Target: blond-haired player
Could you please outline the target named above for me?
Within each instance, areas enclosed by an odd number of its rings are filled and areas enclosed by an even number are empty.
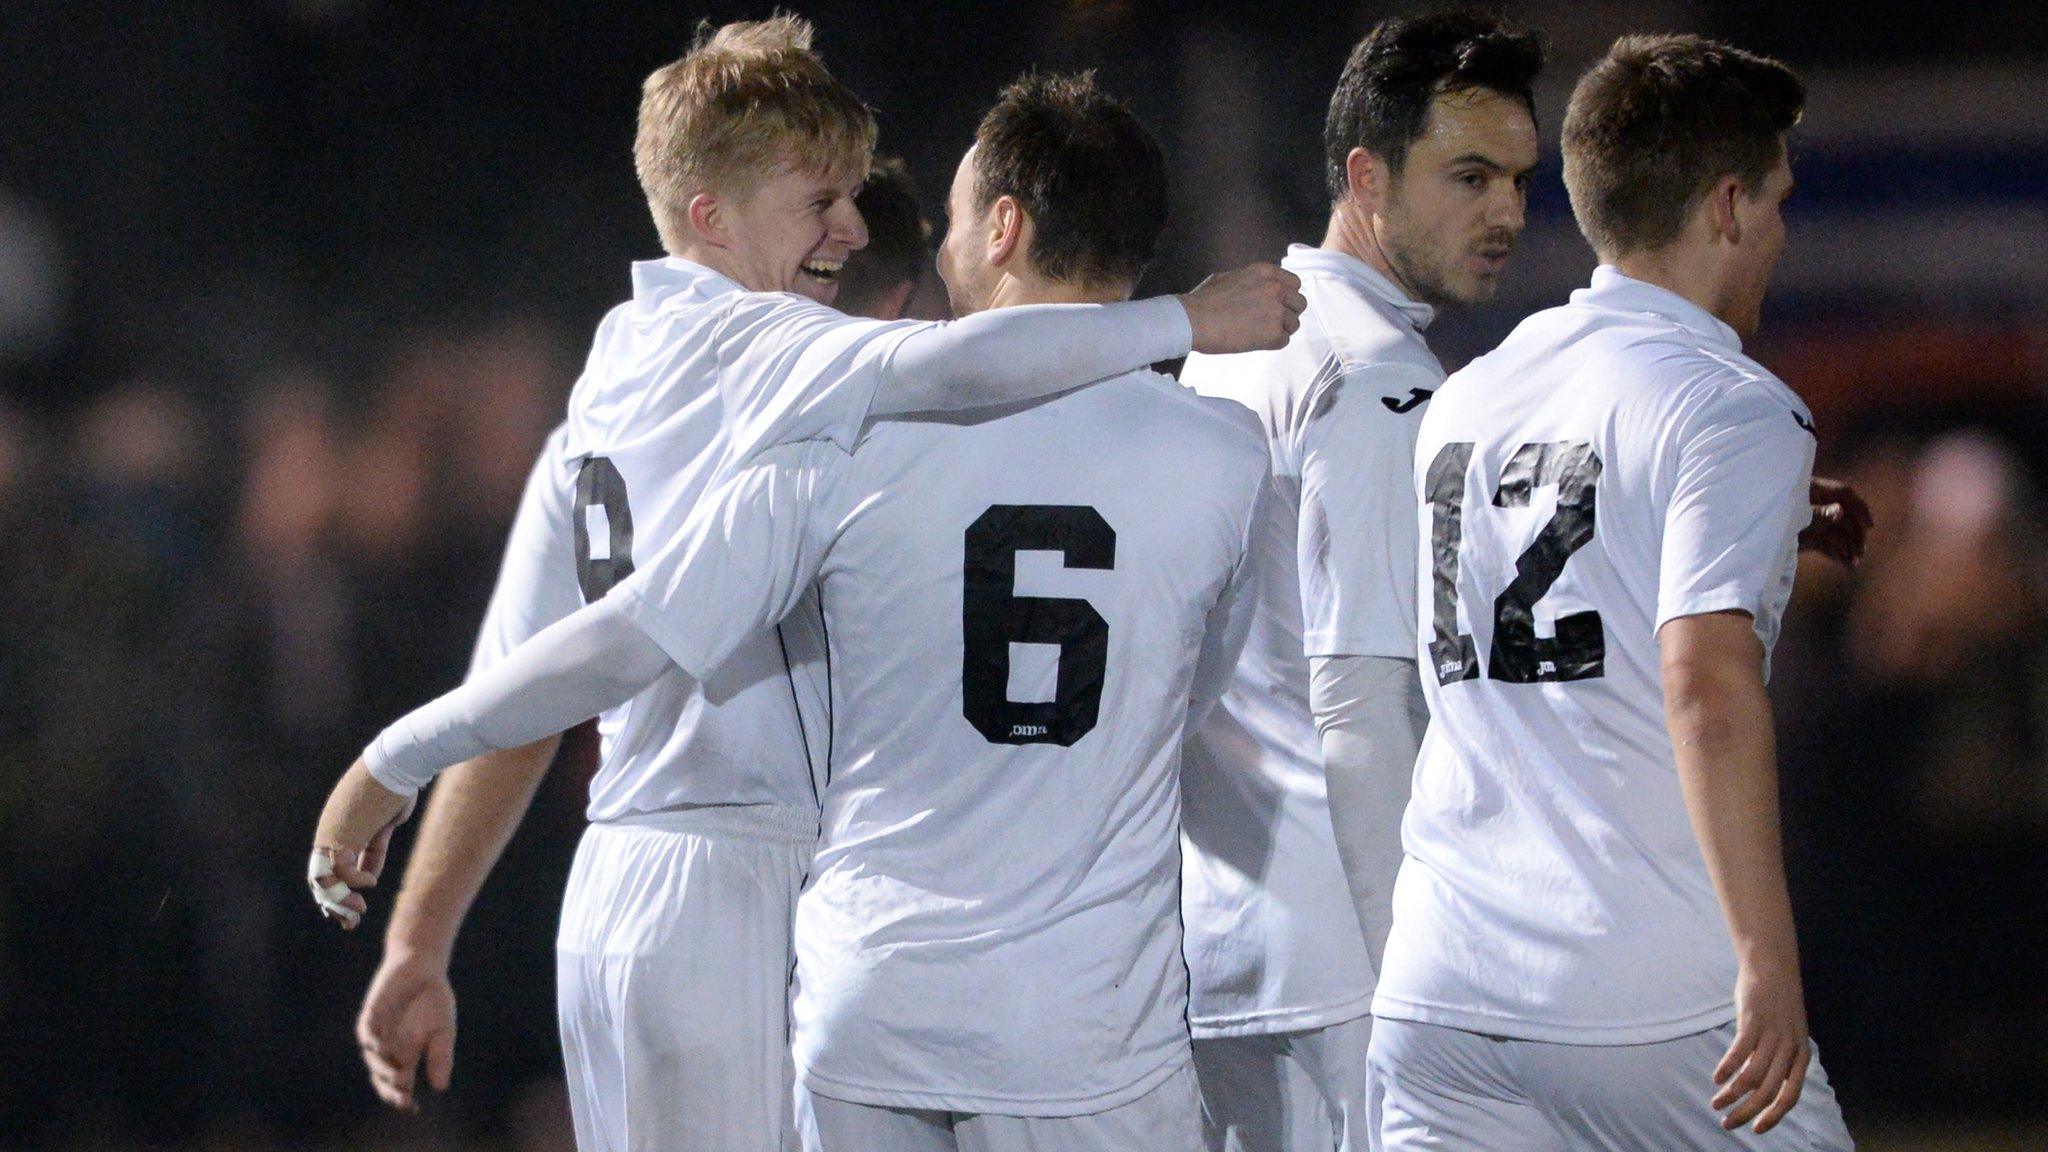
[[[725,460],[783,440],[850,439],[868,416],[1009,402],[1086,383],[1202,346],[1251,347],[1280,342],[1291,324],[1292,278],[1267,267],[1219,278],[1185,297],[1103,307],[1022,309],[952,325],[855,321],[831,310],[839,268],[867,238],[852,198],[868,171],[875,130],[869,112],[810,51],[811,27],[792,16],[704,31],[688,54],[649,77],[643,95],[635,162],[668,258],[634,265],[634,295],[601,323],[564,427],[543,453],[514,531],[472,672],[482,673],[525,638],[607,590],[677,529]],[[603,755],[557,938],[558,1006],[580,1147],[783,1148],[792,1138],[786,1020],[790,914],[817,825],[817,794],[803,713],[817,697],[815,639],[797,620],[753,635],[719,676],[702,683],[672,670],[602,718]],[[432,1081],[445,1085],[453,1058],[454,1010],[446,963],[460,919],[523,811],[552,748],[552,738],[460,768],[431,813],[358,1030],[379,1093],[405,1107],[423,1055]],[[347,887],[373,882],[382,851],[313,859],[314,891],[329,912],[352,924],[363,906]]]

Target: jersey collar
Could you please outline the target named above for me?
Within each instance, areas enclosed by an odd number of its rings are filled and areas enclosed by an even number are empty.
[[[1426,329],[1434,319],[1435,309],[1430,305],[1412,300],[1390,279],[1362,260],[1337,250],[1296,243],[1290,245],[1283,265],[1294,272],[1317,272],[1341,277],[1368,291],[1402,315],[1409,325],[1418,333]]]
[[[697,302],[744,290],[741,285],[720,273],[695,262],[671,256],[659,260],[637,261],[632,264],[633,295],[635,303],[646,308],[655,308],[679,296],[686,296]]]
[[[1707,344],[1735,353],[1741,353],[1742,339],[1734,329],[1695,303],[1668,289],[1626,276],[1610,265],[1596,267],[1588,288],[1575,291],[1571,298],[1573,304],[1631,313],[1648,314],[1668,321],[1694,334]]]

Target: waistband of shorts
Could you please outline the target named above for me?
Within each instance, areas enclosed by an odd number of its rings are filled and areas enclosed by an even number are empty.
[[[735,804],[694,806],[646,812],[631,812],[603,821],[593,822],[593,827],[629,827],[714,836],[748,838],[796,844],[814,843],[819,833],[819,815],[815,810],[774,804]]]

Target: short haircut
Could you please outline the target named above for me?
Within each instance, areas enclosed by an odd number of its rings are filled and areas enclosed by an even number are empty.
[[[1577,81],[1562,129],[1564,179],[1579,228],[1603,258],[1660,248],[1678,237],[1703,196],[1722,178],[1733,175],[1752,194],[1783,156],[1784,137],[1801,116],[1805,95],[1801,79],[1779,62],[1696,36],[1624,36]]]
[[[1014,198],[1034,222],[1035,233],[1028,257],[1042,273],[1057,280],[1083,284],[1135,283],[1153,256],[1168,214],[1168,181],[1163,147],[1127,107],[1096,88],[1093,71],[1070,75],[1032,73],[1006,87],[976,130],[975,209],[983,212],[1002,195]]]
[[[1484,12],[1462,10],[1384,20],[1353,48],[1332,95],[1324,131],[1327,191],[1334,204],[1349,195],[1347,159],[1353,148],[1362,148],[1384,161],[1395,176],[1402,172],[1410,147],[1424,132],[1432,103],[1438,95],[1487,90],[1522,102],[1534,117],[1533,82],[1544,64],[1543,46],[1534,35],[1509,29],[1499,18]]]
[[[876,158],[856,201],[870,235],[867,246],[851,254],[839,275],[836,307],[849,313],[865,314],[868,304],[892,288],[922,279],[930,260],[930,226],[922,213],[915,185],[900,157]]]
[[[830,176],[867,170],[877,130],[870,109],[830,73],[810,46],[814,30],[808,22],[785,13],[763,21],[730,23],[716,29],[707,21],[700,24],[692,47],[679,59],[652,73],[644,83],[635,144],[635,167],[665,247],[673,254],[688,237],[687,211],[690,200],[705,190],[743,198],[782,164]]]

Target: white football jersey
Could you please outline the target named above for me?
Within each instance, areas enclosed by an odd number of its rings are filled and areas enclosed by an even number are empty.
[[[875,423],[851,457],[826,443],[771,450],[707,500],[674,548],[618,588],[623,609],[685,668],[719,668],[741,638],[778,619],[815,585],[829,636],[831,746],[820,849],[797,913],[796,1063],[807,1084],[827,1097],[880,1105],[1022,1115],[1075,1115],[1139,1098],[1187,1063],[1186,982],[1178,928],[1179,751],[1194,697],[1220,695],[1249,619],[1247,536],[1268,464],[1249,414],[1142,371],[977,422],[932,419]]]
[[[570,402],[566,432],[550,445],[553,474],[532,481],[512,545],[545,573],[507,567],[478,645],[480,661],[500,655],[576,606],[558,594],[564,564],[586,600],[597,599],[674,534],[713,480],[766,447],[818,438],[850,449],[886,380],[925,382],[972,378],[983,394],[1064,381],[1077,385],[1135,363],[1181,355],[1191,337],[1185,312],[1171,296],[1115,305],[1076,305],[1004,310],[954,325],[855,319],[793,294],[748,292],[729,278],[688,260],[670,258],[633,265],[634,297],[604,318]],[[816,807],[818,787],[804,726],[823,693],[815,610],[799,612],[750,638],[708,684],[672,673],[600,719],[603,753],[588,812],[593,821],[690,805],[766,804]],[[546,582],[545,611],[524,597]],[[552,550],[549,560],[521,541]]]
[[[471,669],[477,672],[583,602],[600,597],[648,556],[652,547],[674,536],[727,457],[721,374],[752,378],[764,373],[734,373],[731,363],[745,360],[754,334],[735,314],[758,328],[784,298],[745,293],[736,282],[687,260],[669,259],[633,265],[634,297],[603,319],[569,405],[569,422],[550,439],[527,489]],[[799,708],[823,708],[822,662],[814,631],[799,615],[785,630],[765,629],[742,644],[735,658],[706,684],[672,670],[630,701],[599,718],[602,754],[586,814],[595,822],[686,806],[750,804],[816,808],[818,786]],[[838,393],[853,429],[866,414],[863,395]],[[829,402],[799,392],[797,402],[823,412]],[[836,428],[804,427],[798,434],[828,433]],[[757,393],[766,412],[767,387]]]
[[[1309,656],[1414,657],[1416,535],[1410,475],[1422,409],[1445,375],[1421,336],[1434,310],[1408,299],[1378,271],[1342,253],[1295,244],[1282,264],[1300,277],[1308,304],[1300,329],[1283,350],[1188,358],[1181,380],[1203,394],[1235,400],[1258,415],[1268,443],[1275,498],[1253,530],[1262,574],[1252,631],[1231,687],[1184,750],[1184,901],[1194,1035],[1208,1037],[1319,1028],[1366,1014],[1375,978],[1333,838],[1318,734],[1309,699]],[[1391,815],[1386,836],[1400,834]]]
[[[1658,628],[1677,617],[1732,609],[1750,613],[1768,654],[1792,586],[1798,534],[1810,518],[1811,418],[1798,396],[1741,351],[1735,331],[1675,294],[1602,267],[1569,304],[1527,318],[1500,347],[1449,378],[1423,420],[1413,476],[1423,512],[1419,651],[1432,721],[1418,761],[1395,897],[1395,920],[1374,1013],[1490,1034],[1564,1043],[1625,1044],[1664,1041],[1732,1020],[1736,965],[1728,933],[1684,804],[1665,721]]]
[[[469,674],[471,678],[491,668],[530,637],[583,606],[575,566],[572,519],[574,470],[563,465],[567,428],[566,423],[551,431],[527,479],[501,562],[499,573],[473,648]]]

